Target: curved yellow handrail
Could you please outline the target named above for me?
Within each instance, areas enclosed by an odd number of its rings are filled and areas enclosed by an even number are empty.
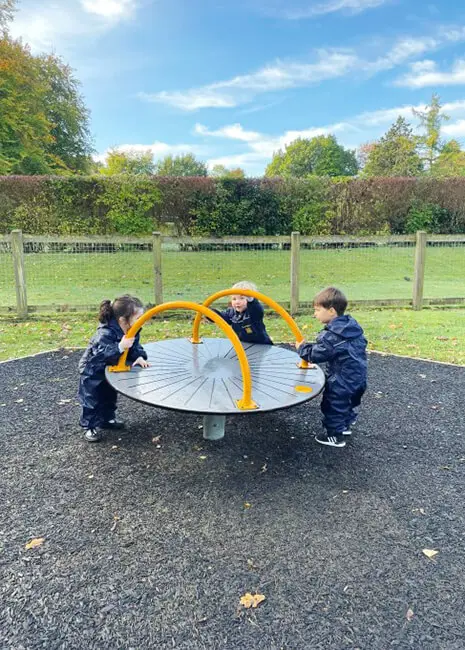
[[[295,321],[284,308],[271,298],[260,292],[248,289],[236,288],[234,289],[226,289],[215,293],[208,297],[203,303],[203,307],[208,307],[214,302],[220,298],[230,295],[241,295],[253,297],[259,300],[267,305],[279,314],[286,321],[294,335],[296,342],[300,344],[304,339],[304,337]],[[200,343],[199,331],[201,320],[201,314],[197,313],[194,322],[191,342],[196,344]],[[306,368],[310,367],[307,361],[301,360],[299,364],[299,368]]]
[[[187,309],[196,311],[200,319],[202,315],[216,323],[222,330],[226,336],[231,342],[237,355],[241,371],[243,383],[243,394],[241,399],[236,402],[238,407],[242,410],[245,410],[258,408],[256,404],[252,399],[252,384],[249,364],[243,348],[237,335],[227,323],[217,314],[212,310],[205,306],[188,301],[174,301],[161,304],[154,307],[145,312],[131,327],[125,335],[129,338],[134,337],[142,327],[145,322],[157,314],[167,310]],[[130,366],[126,365],[126,361],[129,350],[125,350],[122,354],[117,365],[109,368],[110,372],[124,372],[130,370]]]

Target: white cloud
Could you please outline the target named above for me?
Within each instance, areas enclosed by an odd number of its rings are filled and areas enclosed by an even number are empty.
[[[77,45],[81,45],[115,27],[120,21],[130,17],[136,6],[135,0],[68,0],[59,3],[50,1],[39,5],[26,1],[20,4],[10,28],[13,38],[21,38],[30,45],[33,52],[39,52],[57,49],[63,53]]]
[[[317,60],[311,63],[278,61],[250,74],[236,76],[231,79],[192,89],[172,92],[164,91],[152,94],[140,93],[140,97],[148,101],[167,104],[186,111],[194,111],[201,108],[222,108],[233,107],[250,101],[258,94],[307,85],[328,79],[342,76],[355,67],[358,58],[349,51],[325,50],[318,50],[317,55]]]
[[[102,17],[110,19],[117,19],[131,15],[135,8],[135,4],[134,0],[81,0],[81,5],[83,9],[89,13],[95,14]]]
[[[443,125],[442,128],[442,132],[449,137],[454,138],[458,138],[465,137],[465,119],[460,119],[455,122]]]
[[[426,52],[434,50],[440,45],[441,41],[435,38],[424,37],[424,38],[412,38],[399,39],[383,56],[376,59],[373,63],[369,63],[367,67],[376,71],[390,69],[401,64],[410,58],[424,54]]]
[[[262,138],[262,134],[258,132],[244,130],[242,126],[236,123],[236,124],[226,126],[220,129],[212,131],[200,124],[196,124],[194,128],[194,134],[212,137],[221,137],[238,140],[246,142],[251,142],[259,140]]]
[[[422,103],[414,105],[404,105],[388,109],[384,109],[362,113],[347,121],[346,124],[360,129],[367,128],[371,129],[386,126],[391,124],[400,116],[405,117],[409,122],[414,122],[413,114],[413,110],[422,111],[426,110],[426,105]],[[448,102],[443,104],[443,111],[447,114],[465,115],[465,100],[457,100],[453,102]]]
[[[355,14],[383,5],[390,0],[348,0],[304,1],[299,2],[286,0],[264,0],[260,5],[261,12],[271,16],[279,17],[291,20],[296,20],[310,18],[321,15],[340,12]]]
[[[231,108],[236,106],[236,100],[231,96],[216,92],[213,87],[204,87],[197,90],[190,90],[183,92],[172,92],[164,91],[153,94],[140,92],[137,96],[141,99],[150,102],[164,103],[186,111],[194,111],[199,109],[208,107],[217,108]]]
[[[97,155],[95,159],[101,162],[104,162],[110,150],[114,150],[126,153],[142,153],[151,152],[156,161],[168,155],[180,155],[188,153],[192,153],[196,155],[208,155],[210,152],[209,148],[198,144],[170,144],[159,141],[149,144],[122,144],[108,149],[104,152]]]
[[[465,59],[458,59],[453,65],[449,72],[441,72],[435,62],[431,60],[425,60],[413,63],[410,67],[410,72],[396,80],[395,85],[413,88],[422,88],[432,86],[459,85],[465,84]]]
[[[267,93],[285,90],[291,88],[302,87],[351,74],[356,75],[372,74],[393,68],[413,58],[453,42],[465,39],[465,28],[458,27],[439,27],[435,37],[404,37],[396,41],[382,56],[364,57],[349,49],[316,50],[314,62],[296,61],[277,61],[249,74],[239,75],[230,79],[187,90],[165,91],[153,93],[140,93],[138,97],[147,101],[166,104],[184,111],[194,111],[204,108],[232,108],[253,101],[256,96]]]

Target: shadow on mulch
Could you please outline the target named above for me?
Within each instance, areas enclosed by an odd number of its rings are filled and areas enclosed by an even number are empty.
[[[121,398],[119,415],[127,421],[127,435],[110,434],[103,444],[86,444],[76,423],[80,412],[75,398],[78,354],[61,352],[0,364],[1,465],[0,486],[1,648],[6,650],[65,649],[209,649],[323,650],[413,648],[417,650],[463,650],[465,583],[463,576],[465,521],[463,495],[465,460],[465,429],[458,405],[463,404],[464,369],[394,357],[369,356],[369,386],[355,434],[344,450],[321,448],[311,438],[321,425],[317,402],[286,411],[229,418],[225,440],[214,443],[202,440],[199,417],[158,410]],[[239,598],[246,592],[265,594],[266,600],[255,610],[238,610]],[[25,543],[36,537],[46,538],[41,547],[25,551]],[[439,550],[433,561],[424,556],[422,549]]]

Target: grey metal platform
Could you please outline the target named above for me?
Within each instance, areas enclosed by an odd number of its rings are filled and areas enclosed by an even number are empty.
[[[154,406],[209,415],[249,414],[254,412],[269,411],[292,407],[316,397],[324,387],[324,374],[320,368],[299,369],[297,365],[299,358],[295,352],[275,346],[243,343],[249,363],[252,379],[252,396],[259,408],[254,410],[240,410],[235,402],[242,397],[242,378],[237,356],[229,339],[204,338],[202,344],[193,344],[186,338],[160,341],[144,345],[150,365],[146,370],[136,366],[129,372],[113,373],[106,369],[106,378],[115,390],[135,400]]]

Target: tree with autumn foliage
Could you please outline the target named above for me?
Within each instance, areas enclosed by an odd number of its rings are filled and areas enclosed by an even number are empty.
[[[414,176],[420,175],[423,170],[423,164],[418,152],[419,138],[413,134],[412,128],[403,117],[399,116],[395,123],[391,126],[387,133],[376,143],[371,143],[363,170],[363,176],[367,177]]]
[[[241,178],[241,179],[245,178],[245,173],[243,169],[239,167],[231,169],[221,164],[217,164],[213,166],[213,167],[210,173],[211,176],[217,178]]]
[[[0,41],[0,174],[45,174],[51,172],[51,160],[47,152],[53,141],[51,126],[45,111],[45,101],[48,87],[43,75],[38,59],[32,56],[27,47],[5,35]]]
[[[15,9],[15,0],[0,0],[0,174],[21,174],[25,175],[85,173],[90,169],[92,145],[89,127],[89,113],[80,94],[79,83],[75,78],[71,69],[56,55],[33,56],[28,46],[11,38],[6,31]]]

